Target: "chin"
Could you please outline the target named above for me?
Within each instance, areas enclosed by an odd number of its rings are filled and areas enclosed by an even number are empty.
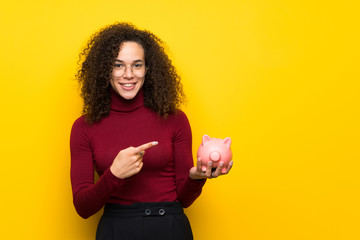
[[[120,95],[121,97],[127,100],[129,100],[133,99],[136,95]]]
[[[131,100],[131,99],[135,98],[136,94],[137,96],[138,90],[135,91],[127,92],[125,92],[125,93],[121,91],[117,91],[119,95],[123,98],[127,100]]]

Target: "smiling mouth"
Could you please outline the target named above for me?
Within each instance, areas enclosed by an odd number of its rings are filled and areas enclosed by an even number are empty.
[[[121,84],[121,83],[119,84],[125,87],[131,87],[135,85],[137,83],[131,83]]]
[[[119,83],[122,89],[126,91],[130,91],[134,89],[136,84],[138,83]]]

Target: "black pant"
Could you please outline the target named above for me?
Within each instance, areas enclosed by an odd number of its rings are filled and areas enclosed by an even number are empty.
[[[105,204],[104,213],[99,222],[96,235],[96,240],[168,240],[192,240],[193,238],[191,227],[180,203],[176,202],[162,202],[158,203],[136,203],[129,206],[117,204]]]

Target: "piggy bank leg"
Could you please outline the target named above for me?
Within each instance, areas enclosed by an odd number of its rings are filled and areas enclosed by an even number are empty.
[[[226,173],[227,169],[227,166],[224,166],[221,171],[221,173],[224,173],[222,174]]]
[[[206,172],[207,170],[207,166],[206,165],[202,165],[201,169],[202,169],[203,172]]]

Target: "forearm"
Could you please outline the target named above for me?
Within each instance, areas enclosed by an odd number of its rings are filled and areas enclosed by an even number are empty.
[[[73,200],[75,208],[79,215],[83,218],[87,218],[91,216],[100,210],[105,204],[109,199],[114,192],[118,189],[122,181],[114,176],[108,168],[95,184],[89,184],[86,186],[84,186],[75,192],[73,194]]]
[[[182,179],[182,181],[177,181],[177,193],[178,199],[181,203],[184,208],[186,208],[190,206],[200,195],[203,187],[206,182],[206,179],[198,180],[192,179],[188,176],[187,176]]]

